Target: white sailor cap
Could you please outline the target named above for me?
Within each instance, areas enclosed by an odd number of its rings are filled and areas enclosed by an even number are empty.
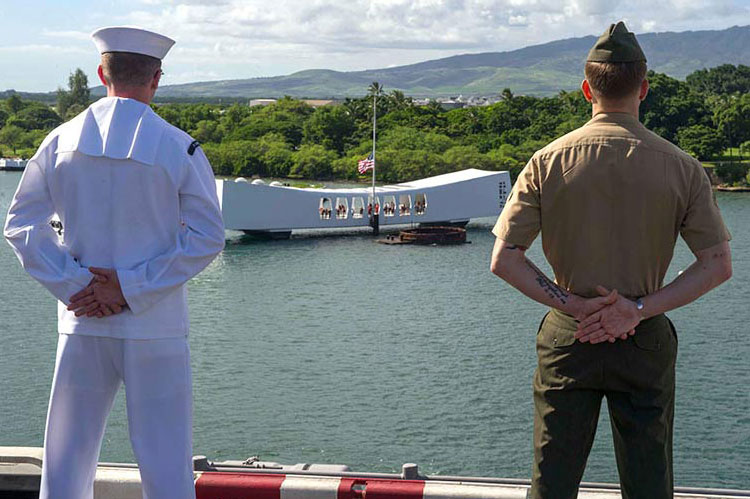
[[[119,26],[101,28],[92,33],[91,36],[97,48],[101,54],[108,52],[126,52],[146,55],[160,59],[164,58],[169,50],[174,45],[175,41],[163,35],[136,27]]]

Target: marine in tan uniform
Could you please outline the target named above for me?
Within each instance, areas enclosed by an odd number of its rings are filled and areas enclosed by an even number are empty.
[[[534,379],[534,464],[531,498],[575,498],[596,430],[602,398],[606,396],[611,417],[617,465],[624,498],[667,498],[673,496],[672,437],[675,389],[676,332],[664,313],[691,302],[731,277],[729,238],[702,165],[677,147],[646,129],[638,120],[639,105],[648,92],[645,57],[634,35],[621,23],[611,25],[588,54],[582,91],[592,104],[593,118],[585,125],[536,152],[517,179],[509,199],[492,232],[497,236],[492,257],[491,271],[531,298],[551,307],[537,333],[538,364]],[[679,234],[697,258],[679,277],[664,287],[664,279]],[[543,250],[556,278],[550,281],[524,254],[541,231]]]

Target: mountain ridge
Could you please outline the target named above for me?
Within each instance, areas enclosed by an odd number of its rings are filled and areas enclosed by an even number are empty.
[[[493,95],[508,87],[516,94],[553,95],[562,90],[572,90],[578,87],[582,78],[584,58],[595,41],[595,35],[559,40],[508,51],[461,54],[397,67],[344,72],[325,69],[309,69],[282,76],[169,85],[160,89],[160,97],[185,98],[214,97],[280,97],[286,95],[311,98],[352,97],[364,95],[369,84],[377,80],[389,90],[397,89],[415,97],[445,97],[453,95]],[[649,60],[649,68],[681,79],[693,71],[726,63],[737,64],[750,64],[750,26],[736,26],[721,30],[649,33],[637,35]]]
[[[413,97],[448,97],[460,95],[494,96],[508,87],[516,94],[544,96],[578,88],[583,75],[584,58],[597,37],[585,36],[552,41],[509,51],[460,54],[396,67],[353,71],[338,71],[327,69],[306,69],[288,75],[196,82],[161,86],[156,100],[177,100],[276,98],[287,95],[300,98],[334,98],[363,96],[371,82],[378,81],[388,90],[400,90]],[[734,26],[721,30],[706,30],[639,34],[638,38],[649,60],[649,68],[682,79],[695,70],[726,64],[750,64],[750,26]],[[92,96],[104,95],[104,87],[92,87]]]

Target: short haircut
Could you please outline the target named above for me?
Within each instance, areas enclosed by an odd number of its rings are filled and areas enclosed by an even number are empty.
[[[161,60],[157,58],[146,55],[126,52],[107,52],[102,54],[102,68],[104,76],[108,83],[128,87],[136,87],[148,85],[155,74],[161,68]]]
[[[627,62],[589,62],[585,63],[585,76],[593,92],[601,98],[615,100],[629,96],[637,92],[647,73],[647,65],[645,61]]]

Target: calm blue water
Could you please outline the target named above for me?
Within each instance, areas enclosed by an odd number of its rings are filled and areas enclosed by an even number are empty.
[[[226,249],[208,269],[190,283],[195,416],[195,452],[217,460],[245,458],[257,454],[267,461],[345,463],[360,471],[397,471],[404,462],[418,462],[423,472],[524,478],[530,474],[532,412],[531,381],[535,363],[534,334],[545,309],[526,299],[488,272],[492,219],[470,226],[470,245],[458,247],[393,247],[376,244],[366,235],[303,237],[281,242],[251,243],[230,232]],[[750,214],[750,195],[719,193],[718,200],[733,236],[735,278],[699,301],[671,314],[680,334],[675,439],[676,482],[680,485],[750,488],[750,330],[747,311],[750,292],[750,237],[746,229]],[[41,446],[56,343],[55,302],[43,289],[24,274],[8,245],[0,243],[0,445]],[[618,480],[605,408],[585,480],[613,482]],[[110,419],[101,460],[131,461],[122,391]],[[0,172],[0,210],[4,215],[20,175]],[[685,246],[679,244],[668,280],[693,260]],[[538,242],[528,253],[540,265],[543,261]]]

